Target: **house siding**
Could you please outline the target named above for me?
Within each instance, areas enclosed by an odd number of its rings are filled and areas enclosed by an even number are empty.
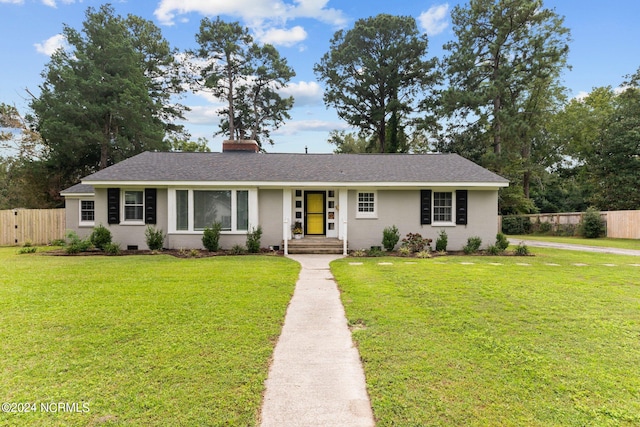
[[[148,249],[146,242],[145,231],[148,224],[122,224],[108,224],[108,210],[107,208],[108,188],[97,188],[95,191],[95,226],[102,224],[112,232],[112,240],[120,245],[121,248],[125,249],[130,246],[136,246],[140,249]],[[157,189],[156,208],[156,222],[153,226],[166,232],[167,228],[167,189]],[[168,248],[169,240],[168,236],[164,243]],[[144,189],[136,187],[136,191]],[[128,189],[123,187],[120,192]]]
[[[476,236],[481,237],[484,247],[494,243],[498,230],[497,215],[498,192],[494,190],[468,190],[468,217],[466,225],[458,225],[420,224],[420,190],[377,190],[377,218],[356,218],[357,208],[357,191],[370,191],[366,189],[361,190],[349,190],[348,195],[348,245],[350,250],[382,245],[382,234],[385,227],[396,225],[402,238],[409,233],[420,233],[423,237],[433,239],[432,246],[435,250],[435,242],[441,229],[445,229],[448,236],[448,250],[462,250],[469,237]],[[456,191],[451,189],[444,189],[432,188],[433,191]]]
[[[261,247],[278,246],[282,247],[283,233],[283,191],[280,189],[259,190],[258,195],[258,202],[259,222],[263,231],[261,242]]]

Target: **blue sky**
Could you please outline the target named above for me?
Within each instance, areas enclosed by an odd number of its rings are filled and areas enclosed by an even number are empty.
[[[413,16],[429,37],[429,56],[443,57],[442,45],[453,37],[450,21],[450,9],[464,1],[369,0],[365,1],[338,0],[117,0],[111,3],[120,15],[134,14],[156,22],[171,45],[181,50],[196,47],[195,37],[202,16],[219,16],[228,21],[239,21],[250,29],[256,39],[274,44],[297,73],[287,91],[296,98],[291,120],[274,134],[275,146],[266,148],[271,152],[303,152],[306,145],[310,152],[330,152],[333,147],[326,142],[330,130],[348,128],[331,109],[327,110],[322,100],[322,88],[313,72],[313,66],[329,48],[329,42],[335,30],[352,27],[354,21],[381,13]],[[625,75],[635,72],[640,66],[640,0],[546,0],[545,5],[565,17],[565,24],[572,31],[569,59],[572,69],[563,75],[564,83],[575,97],[599,86],[619,86]],[[0,0],[0,102],[15,104],[22,113],[27,111],[28,97],[25,87],[37,95],[42,80],[40,75],[53,49],[63,42],[60,35],[64,23],[80,30],[87,7],[97,8],[105,2],[90,0]],[[190,95],[183,101],[193,109],[187,116],[187,127],[194,138],[206,136],[213,151],[220,151],[222,137],[211,137],[218,128],[215,110],[220,104],[204,95]]]

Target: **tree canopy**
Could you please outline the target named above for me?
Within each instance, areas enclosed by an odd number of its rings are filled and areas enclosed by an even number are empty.
[[[288,112],[292,107],[294,101],[292,97],[283,98],[278,91],[284,87],[295,74],[292,68],[288,66],[286,59],[281,56],[275,47],[269,44],[259,45],[255,43],[247,28],[243,27],[237,22],[227,23],[218,17],[214,20],[206,18],[202,20],[196,39],[200,46],[193,54],[200,62],[194,81],[198,90],[208,90],[227,105],[220,113],[223,117],[218,134],[225,134],[231,139],[254,139],[262,146],[262,142],[273,143],[270,134],[271,130],[278,129],[290,116]]]
[[[530,180],[537,167],[536,150],[549,151],[544,133],[544,126],[550,114],[561,105],[565,93],[559,79],[566,64],[570,31],[564,26],[563,19],[552,10],[544,8],[542,0],[470,0],[469,4],[456,6],[451,12],[453,29],[456,39],[444,46],[450,53],[444,60],[443,70],[449,85],[442,93],[441,106],[447,122],[441,148],[447,151],[456,151],[511,179],[512,186],[503,192],[503,207],[510,211],[525,211],[534,208],[528,201]]]
[[[395,152],[399,150],[398,134],[412,113],[424,110],[427,91],[436,83],[435,71],[436,59],[426,59],[428,45],[427,36],[419,32],[414,18],[382,14],[377,16],[356,21],[353,29],[337,31],[332,38],[330,49],[314,67],[315,74],[325,83],[324,101],[326,105],[336,108],[339,117],[365,134],[370,133],[376,136],[380,152]],[[392,128],[392,135],[388,136],[389,122]]]
[[[46,149],[45,160],[52,173],[58,175],[62,186],[73,184],[83,176],[146,150],[169,150],[169,145],[165,140],[165,135],[179,132],[183,129],[172,121],[181,118],[185,107],[171,103],[170,96],[182,92],[175,52],[162,37],[159,29],[151,22],[135,16],[122,17],[116,16],[111,6],[105,5],[98,10],[89,8],[81,31],[65,25],[63,31],[70,48],[56,50],[42,74],[44,79],[40,95],[32,100],[31,107],[34,113],[33,124],[42,137]]]

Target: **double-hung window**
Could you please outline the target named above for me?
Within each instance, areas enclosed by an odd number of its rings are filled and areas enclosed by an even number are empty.
[[[170,228],[176,231],[195,232],[202,231],[216,223],[221,223],[222,231],[233,232],[248,231],[250,219],[250,203],[249,190],[230,190],[208,189],[199,190],[185,189],[169,193],[176,195],[170,200],[173,200],[175,216]]]
[[[80,200],[80,220],[78,224],[88,226],[93,226],[95,223],[95,202],[92,200]]]
[[[143,221],[144,207],[144,191],[140,190],[125,190],[124,193],[124,221],[133,221],[131,222]]]
[[[433,192],[433,222],[453,222],[453,198],[451,192]]]
[[[377,218],[377,211],[376,206],[377,200],[377,193],[374,191],[359,191],[357,194],[357,207],[356,218]]]

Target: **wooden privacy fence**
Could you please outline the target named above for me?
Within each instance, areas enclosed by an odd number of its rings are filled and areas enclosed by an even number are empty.
[[[640,210],[632,211],[604,211],[600,212],[600,216],[605,224],[606,236],[613,238],[640,239]],[[547,213],[523,215],[518,215],[517,217],[529,219],[534,231],[541,231],[539,229],[541,224],[548,224],[551,231],[557,232],[563,229],[572,230],[578,227],[582,221],[584,213],[580,212],[573,212],[571,213]],[[502,229],[502,225],[504,218],[500,216],[499,223],[499,228]]]
[[[37,245],[42,245],[47,244],[56,239],[64,239],[66,228],[65,209],[15,209],[13,210],[0,210],[0,246],[15,245],[22,245],[27,242]]]
[[[625,238],[640,239],[640,210],[633,211],[611,211],[607,212],[607,237],[618,238]]]

